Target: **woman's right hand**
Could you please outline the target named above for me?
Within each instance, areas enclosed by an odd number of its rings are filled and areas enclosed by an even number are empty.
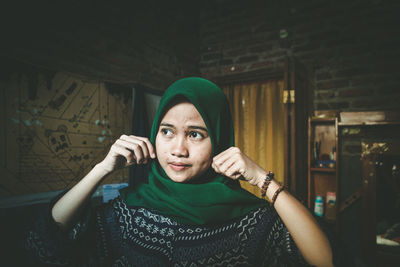
[[[148,138],[143,137],[122,135],[111,147],[111,148],[104,160],[98,164],[105,170],[109,173],[122,168],[136,164],[146,164],[150,158],[152,159],[156,158],[155,150]]]

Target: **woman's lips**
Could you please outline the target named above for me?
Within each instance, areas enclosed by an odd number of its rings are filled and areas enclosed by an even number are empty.
[[[182,163],[178,163],[170,162],[172,163],[168,163],[169,167],[175,171],[181,171],[186,169],[190,167],[190,166],[191,165]]]

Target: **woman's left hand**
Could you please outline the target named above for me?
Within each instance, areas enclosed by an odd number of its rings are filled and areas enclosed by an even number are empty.
[[[286,191],[283,191],[279,196],[275,202],[274,207],[280,217],[283,221],[304,258],[311,266],[333,266],[332,261],[332,252],[329,241],[312,216],[309,212],[307,208],[302,205],[296,198]],[[232,147],[213,157],[212,167],[215,171],[233,179],[237,179],[242,177],[253,185],[257,185],[261,188],[264,182],[267,172],[248,157],[237,147]],[[273,180],[268,189],[267,195],[270,199],[280,186]],[[271,186],[276,188],[271,190]]]
[[[222,152],[214,157],[211,165],[214,170],[218,173],[222,174],[232,179],[237,179],[243,177],[247,181],[253,185],[261,186],[267,173],[266,171],[253,161],[237,147],[230,147],[230,148]]]

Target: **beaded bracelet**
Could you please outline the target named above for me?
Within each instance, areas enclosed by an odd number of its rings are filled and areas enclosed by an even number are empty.
[[[271,202],[271,206],[274,206],[276,200],[278,195],[280,195],[278,194],[284,190],[284,186],[281,185],[275,192],[272,198]]]
[[[261,196],[264,197],[265,197],[266,193],[267,190],[269,185],[274,177],[274,174],[270,171],[269,171],[266,176],[263,184],[261,190]]]

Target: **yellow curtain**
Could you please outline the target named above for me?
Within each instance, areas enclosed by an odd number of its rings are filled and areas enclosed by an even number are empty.
[[[222,87],[229,101],[234,122],[235,138],[235,146],[239,147],[242,151],[266,170],[274,172],[276,180],[283,183],[284,177],[284,147],[285,143],[284,136],[284,106],[282,102],[283,86],[284,84],[282,80],[270,80],[272,81],[235,84]],[[242,187],[260,198],[261,196],[259,188],[241,180]]]

